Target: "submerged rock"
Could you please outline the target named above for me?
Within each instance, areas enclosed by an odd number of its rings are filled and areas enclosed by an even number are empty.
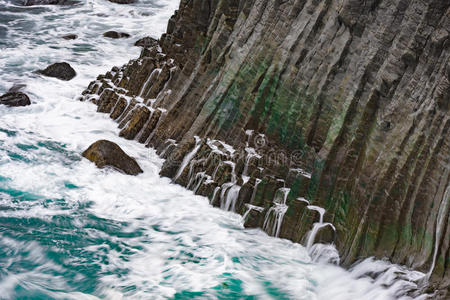
[[[15,84],[7,91],[10,92],[17,92],[26,87],[26,84]]]
[[[75,71],[68,63],[64,62],[59,62],[61,63],[56,63],[49,66],[45,69],[43,70],[39,70],[36,72],[45,76],[57,78],[63,80],[68,81],[72,79],[76,76],[76,72]]]
[[[119,4],[131,4],[137,2],[134,0],[108,0],[108,1]]]
[[[66,40],[74,40],[78,38],[79,37],[75,34],[65,34],[67,35],[63,35],[62,38]]]
[[[29,98],[26,94],[21,92],[13,91],[14,92],[9,92],[1,96],[0,97],[0,104],[9,106],[13,107],[22,106],[26,106],[31,104],[31,102]]]
[[[82,156],[95,163],[97,167],[102,168],[109,166],[121,171],[126,174],[131,175],[137,175],[143,172],[139,165],[137,164],[136,160],[129,156],[116,144],[110,141],[104,140],[99,140],[90,146],[87,150],[82,153]]]
[[[131,36],[127,33],[114,31],[108,31],[104,33],[103,36],[107,38],[117,39],[122,38],[128,38]]]
[[[68,1],[64,0],[24,0],[23,3],[24,6],[43,5],[55,5],[68,4]]]
[[[156,39],[149,37],[145,37],[140,39],[135,42],[134,46],[140,46],[138,47],[149,48],[158,45],[158,41]]]

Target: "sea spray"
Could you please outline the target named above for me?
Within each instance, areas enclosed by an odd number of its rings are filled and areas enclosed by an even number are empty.
[[[280,232],[284,217],[287,211],[288,207],[286,204],[287,199],[290,189],[288,188],[281,188],[275,193],[274,206],[270,207],[265,216],[263,226],[263,230],[276,237],[279,237]],[[272,220],[272,228],[269,227],[271,223]],[[273,220],[270,219],[273,218]]]

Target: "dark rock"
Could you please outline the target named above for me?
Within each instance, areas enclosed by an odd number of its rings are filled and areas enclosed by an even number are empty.
[[[320,228],[317,234],[315,241],[315,243],[331,244],[335,242],[336,237],[336,233],[334,227],[331,225],[324,225],[324,226]]]
[[[265,212],[258,207],[254,207],[259,209],[250,209],[246,216],[245,220],[244,221],[244,227],[247,228],[255,228],[262,227],[265,214]]]
[[[43,70],[39,70],[36,72],[45,76],[52,77],[54,77],[63,80],[68,81],[72,79],[76,76],[76,72],[75,71],[69,64],[65,62],[60,62],[62,63],[56,63],[49,66],[45,69]]]
[[[131,140],[135,138],[136,136],[142,129],[151,115],[151,112],[147,107],[143,106],[138,108],[137,108],[132,115],[127,127],[122,130],[121,131],[119,135],[127,139]]]
[[[24,0],[23,3],[24,6],[43,5],[54,5],[67,4],[67,1],[65,0]]]
[[[215,182],[211,181],[205,181],[207,182],[203,182],[201,186],[199,188],[197,192],[197,194],[210,198],[212,198],[212,197],[217,186],[217,185]]]
[[[24,93],[20,92],[8,92],[0,97],[0,104],[1,104],[13,107],[22,106],[26,106],[31,104],[29,97]]]
[[[127,33],[114,31],[108,31],[104,33],[103,36],[107,38],[117,39],[122,38],[128,38],[131,36]]]
[[[78,38],[79,37],[75,34],[65,34],[67,35],[63,35],[62,38],[66,40],[74,40]]]
[[[162,114],[162,111],[158,109],[151,114],[151,118],[147,125],[144,127],[141,135],[138,140],[140,143],[144,143],[146,142],[148,138],[156,127],[159,120]]]
[[[145,37],[140,39],[135,42],[134,46],[140,46],[138,47],[149,48],[158,45],[158,41],[156,39],[149,37]]]
[[[134,0],[108,0],[108,1],[119,4],[131,4],[137,2]]]
[[[231,182],[232,178],[233,166],[229,163],[221,163],[218,168],[214,179],[219,185],[223,185],[224,183]]]
[[[255,188],[256,182],[255,178],[249,178],[251,179],[244,184],[243,184],[239,192],[238,199],[236,206],[236,212],[241,213],[239,214],[244,214],[246,210],[247,209],[245,204],[249,203],[252,199],[252,196]]]
[[[86,158],[95,163],[97,167],[102,168],[109,166],[119,170],[129,175],[137,175],[143,172],[137,163],[136,160],[129,156],[116,144],[110,141],[104,140],[99,140],[90,146],[82,155]]]
[[[118,102],[110,115],[110,116],[112,119],[116,119],[120,117],[123,113],[127,107],[128,103],[126,99],[124,97],[120,97],[118,101]]]

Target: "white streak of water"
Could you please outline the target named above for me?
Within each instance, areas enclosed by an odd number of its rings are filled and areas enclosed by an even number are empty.
[[[263,212],[265,208],[249,204],[246,204],[244,205],[248,208],[247,209],[242,218],[244,222],[245,222],[248,217],[248,216],[252,210],[255,210],[259,212]]]
[[[429,271],[426,278],[430,278],[435,267],[440,245],[440,241],[447,225],[445,219],[448,214],[450,207],[450,186],[447,187],[442,200],[438,211],[438,215],[436,220],[435,239],[434,252],[431,266]]]
[[[186,167],[190,162],[200,148],[201,146],[201,139],[197,136],[195,136],[196,143],[192,151],[187,154],[184,158],[173,180],[174,182],[179,178]]]

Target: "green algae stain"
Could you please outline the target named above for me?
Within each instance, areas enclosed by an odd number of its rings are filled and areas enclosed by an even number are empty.
[[[314,170],[312,174],[309,186],[307,193],[307,199],[315,199],[315,195],[317,194],[320,182],[320,178],[325,165],[325,161],[324,160],[316,159],[314,162]]]

